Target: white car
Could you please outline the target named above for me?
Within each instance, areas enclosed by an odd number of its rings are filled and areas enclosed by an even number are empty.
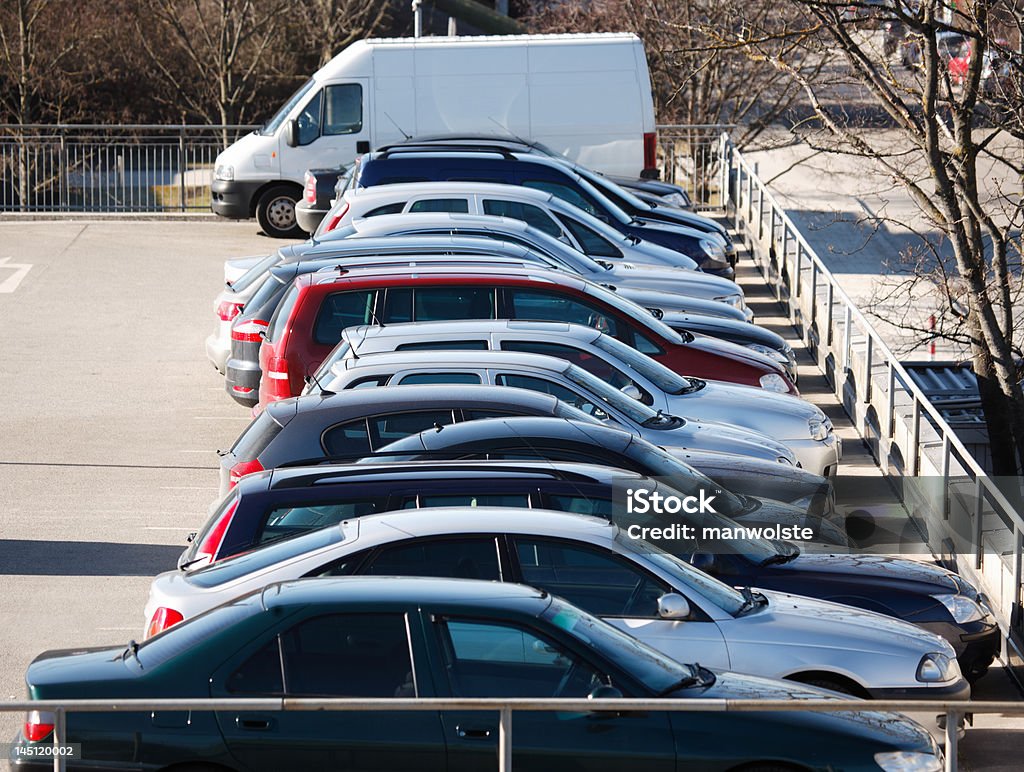
[[[255,294],[271,266],[278,262],[275,254],[248,256],[226,260],[224,264],[224,286],[215,298],[213,304],[214,313],[217,318],[213,332],[206,338],[205,347],[207,357],[220,373],[224,375],[226,363],[230,355],[231,342],[230,334],[233,321],[247,301]]]
[[[343,520],[340,524],[275,543],[191,572],[169,571],[154,578],[145,610],[146,622],[187,618],[270,583],[306,577],[345,575],[420,575],[524,582],[563,597],[679,661],[807,683],[865,697],[968,699],[970,688],[960,672],[952,646],[945,639],[897,619],[842,605],[778,592],[734,589],[711,577],[603,518],[534,509],[464,507],[408,510]]]
[[[522,186],[493,183],[460,181],[400,183],[364,188],[349,188],[333,205],[314,235],[314,240],[328,240],[335,230],[352,224],[355,220],[371,218],[385,214],[455,212],[500,215],[522,220],[592,257],[615,261],[627,260],[642,264],[695,270],[698,263],[685,255],[652,242],[625,235],[586,211],[548,192]]]
[[[356,220],[335,232],[342,238],[356,238],[398,236],[459,235],[486,237],[518,244],[555,262],[559,268],[579,274],[594,282],[613,286],[620,292],[646,291],[682,295],[675,304],[661,305],[665,312],[688,308],[685,299],[690,297],[724,304],[738,311],[743,319],[750,322],[754,315],[746,305],[743,290],[731,280],[697,271],[635,263],[631,261],[610,261],[588,255],[562,240],[519,219],[497,215],[436,212],[432,213],[388,214]]]
[[[530,390],[548,394],[602,421],[610,422],[659,446],[726,453],[797,465],[795,455],[783,444],[763,434],[724,423],[691,420],[652,409],[572,363],[551,356],[503,351],[445,351],[428,350],[424,351],[400,351],[363,357],[344,356],[333,363],[329,377],[310,379],[306,392],[321,390],[337,393],[345,390],[418,384],[483,384]]]
[[[680,376],[650,357],[591,327],[566,323],[498,320],[476,320],[351,327],[342,332],[342,341],[325,360],[316,376],[321,383],[332,381],[332,368],[337,360],[390,352],[433,349],[488,350],[541,354],[567,360],[656,411],[693,421],[729,424],[766,435],[790,448],[803,469],[826,477],[836,474],[842,455],[842,445],[829,419],[819,408],[800,398],[745,386]]]

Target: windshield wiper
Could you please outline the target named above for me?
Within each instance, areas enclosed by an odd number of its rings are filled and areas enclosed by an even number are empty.
[[[739,589],[744,599],[743,603],[736,613],[737,617],[741,616],[750,611],[762,605],[767,605],[767,598],[759,593],[755,595],[748,585]]]
[[[759,563],[759,566],[766,566],[780,564],[784,564],[790,562],[800,555],[799,551],[791,553],[777,553],[768,557]]]
[[[122,654],[122,659],[126,659],[130,655],[135,656],[137,660],[137,654],[139,649],[139,645],[134,639],[130,639],[127,646],[125,650]]]
[[[690,676],[680,679],[669,686],[663,689],[656,694],[657,697],[663,697],[677,690],[690,687],[702,683],[702,679],[698,674],[700,667],[697,663],[692,666],[693,671]]]

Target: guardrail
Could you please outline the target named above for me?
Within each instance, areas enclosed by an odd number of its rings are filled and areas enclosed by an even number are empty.
[[[499,772],[511,772],[513,747],[512,718],[514,712],[557,711],[571,713],[663,711],[672,712],[739,712],[790,711],[839,713],[860,712],[904,712],[946,715],[945,734],[945,771],[957,771],[958,728],[962,717],[968,714],[999,714],[1024,715],[1024,703],[997,701],[938,701],[827,699],[794,700],[730,699],[665,699],[621,698],[614,699],[514,698],[265,698],[193,699],[169,698],[110,700],[95,699],[31,701],[0,703],[0,712],[45,711],[55,715],[53,738],[54,749],[53,769],[60,772],[66,769],[66,758],[55,750],[67,744],[66,718],[69,713],[92,712],[114,713],[162,711],[336,711],[359,712],[486,711],[499,713],[497,756]]]
[[[808,243],[778,201],[725,134],[720,136],[722,186],[727,189],[726,207],[736,229],[749,244],[754,261],[782,304],[857,429],[885,473],[901,479],[905,506],[939,533],[928,544],[957,570],[980,585],[989,598],[1013,655],[1011,665],[1019,662],[1019,646],[1024,637],[1022,614],[1022,557],[1024,553],[1024,519],[995,480],[989,477]]]
[[[245,125],[204,125],[0,124],[0,212],[172,212],[209,211],[210,201],[209,189],[215,156],[229,143],[257,127]]]
[[[708,209],[721,208],[721,167],[720,136],[736,126],[728,124],[658,124],[657,129],[659,156],[664,180],[679,185],[685,189],[697,209]]]

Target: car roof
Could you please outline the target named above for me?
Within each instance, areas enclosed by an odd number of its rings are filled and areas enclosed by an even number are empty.
[[[261,601],[264,609],[268,610],[276,607],[349,601],[356,605],[371,605],[382,610],[407,608],[411,605],[441,603],[484,609],[498,608],[502,603],[516,602],[520,609],[526,600],[538,615],[550,602],[550,596],[543,592],[523,585],[466,579],[444,579],[424,577],[375,577],[359,576],[304,579],[270,584],[262,590]]]
[[[538,189],[512,184],[464,181],[426,181],[424,182],[394,183],[369,187],[351,189],[345,192],[346,197],[368,203],[384,198],[389,199],[406,196],[429,196],[445,194],[457,196],[493,194],[542,203],[558,200],[553,194]],[[415,213],[418,215],[439,213]]]
[[[371,218],[360,218],[353,221],[353,226],[358,233],[386,233],[397,228],[405,228],[415,230],[426,230],[435,228],[470,227],[498,232],[526,233],[535,230],[523,220],[494,215],[444,212],[416,213],[401,213],[377,215]]]
[[[429,367],[497,367],[520,368],[535,371],[564,372],[574,365],[569,361],[541,354],[495,350],[408,350],[378,353],[369,356],[339,360],[335,365],[343,363],[346,371],[357,372],[366,369],[390,368],[397,365]],[[460,385],[448,384],[444,388],[457,390]]]
[[[529,320],[490,319],[480,320],[433,321],[390,323],[385,326],[373,325],[362,325],[346,328],[342,333],[342,337],[350,342],[357,353],[360,346],[374,340],[411,337],[415,338],[445,335],[460,335],[469,338],[482,338],[494,333],[514,332],[534,336],[554,336],[561,339],[569,337],[590,343],[603,336],[599,330],[579,324]]]
[[[270,471],[270,490],[304,487],[358,484],[388,479],[409,480],[421,478],[436,479],[439,474],[461,479],[522,479],[568,481],[574,483],[611,484],[613,477],[639,481],[646,478],[637,473],[595,464],[539,460],[425,460],[423,461],[362,463],[354,464],[332,464],[298,467],[279,467]]]
[[[459,384],[456,390],[452,384],[425,384],[396,387],[385,387],[347,390],[339,394],[322,395],[316,392],[267,405],[269,410],[273,405],[292,402],[296,413],[306,413],[324,410],[351,413],[379,408],[392,408],[396,411],[417,408],[427,409],[444,407],[459,408],[490,407],[514,404],[554,412],[560,404],[556,397],[546,394],[524,390],[517,390],[512,394],[507,387],[469,384]],[[277,410],[287,412],[290,406],[285,404]],[[424,352],[429,355],[437,352]]]
[[[540,265],[527,267],[505,265],[491,266],[481,264],[466,267],[462,269],[444,265],[434,266],[426,265],[414,267],[365,266],[339,267],[336,271],[311,273],[296,278],[295,282],[300,286],[333,283],[347,283],[372,284],[378,281],[385,283],[390,279],[413,281],[419,278],[436,279],[440,284],[446,279],[456,279],[458,283],[483,283],[498,286],[508,284],[545,284],[580,290],[589,284],[584,278],[567,272],[551,270]]]
[[[296,256],[285,258],[291,261],[309,259],[323,253],[352,253],[358,255],[364,253],[371,255],[392,253],[405,254],[419,250],[444,249],[456,247],[462,249],[481,247],[516,249],[521,253],[525,250],[524,246],[515,243],[479,236],[460,234],[413,234],[405,235],[328,238],[309,242],[290,248],[290,254]],[[492,247],[496,243],[500,247]],[[300,246],[305,248],[299,252]]]

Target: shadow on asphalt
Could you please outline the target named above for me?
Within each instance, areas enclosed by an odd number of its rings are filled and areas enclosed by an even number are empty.
[[[152,576],[160,572],[174,568],[178,557],[186,545],[164,545],[98,542],[0,539],[0,575],[71,576]]]

